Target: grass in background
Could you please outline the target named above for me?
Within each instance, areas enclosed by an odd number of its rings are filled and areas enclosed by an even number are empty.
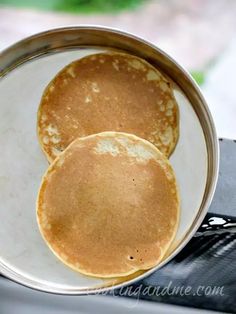
[[[197,83],[199,85],[203,85],[205,81],[205,76],[204,72],[200,71],[192,71],[190,72],[192,76]]]
[[[40,1],[34,0],[0,0],[0,5],[9,6],[40,9],[43,10],[61,11],[73,13],[87,13],[85,14],[94,13],[115,13],[121,11],[127,10],[131,10],[136,8],[146,0],[38,0]]]

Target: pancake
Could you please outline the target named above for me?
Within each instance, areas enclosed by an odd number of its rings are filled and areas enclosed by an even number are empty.
[[[134,134],[151,142],[166,156],[170,156],[176,144],[178,137],[178,107],[174,97],[170,83],[158,70],[144,60],[132,55],[114,52],[110,53],[100,53],[87,56],[68,65],[52,80],[46,88],[42,97],[38,113],[38,135],[42,148],[50,162],[74,140],[78,137],[82,137],[105,131],[116,131]]]
[[[77,139],[62,153],[52,163],[43,178],[37,200],[37,220],[42,235],[49,247],[61,261],[76,271],[92,276],[101,277],[115,277],[126,276],[140,270],[148,269],[156,265],[160,262],[176,234],[179,216],[179,201],[176,182],[173,170],[167,159],[154,145],[147,141],[130,134],[115,132],[104,132],[99,134]]]

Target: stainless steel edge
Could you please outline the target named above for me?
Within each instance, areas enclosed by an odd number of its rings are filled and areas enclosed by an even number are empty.
[[[6,49],[0,53],[0,79],[9,72],[25,62],[45,54],[68,49],[75,49],[79,47],[106,47],[110,49],[121,49],[141,57],[160,68],[177,83],[184,93],[189,99],[197,115],[202,126],[206,142],[208,155],[208,173],[204,196],[200,207],[191,227],[182,240],[178,248],[166,259],[160,264],[136,278],[130,280],[113,286],[101,287],[95,287],[92,289],[65,289],[58,285],[53,287],[47,284],[42,284],[21,275],[6,266],[0,262],[0,270],[2,274],[14,281],[31,288],[52,293],[74,295],[104,293],[112,289],[126,286],[134,283],[151,274],[172,259],[175,255],[179,253],[192,237],[200,225],[211,203],[216,186],[219,168],[219,146],[216,131],[212,117],[202,93],[197,85],[185,69],[184,69],[167,54],[152,44],[142,39],[135,36],[116,29],[98,26],[70,26],[50,30],[34,35],[20,41]]]

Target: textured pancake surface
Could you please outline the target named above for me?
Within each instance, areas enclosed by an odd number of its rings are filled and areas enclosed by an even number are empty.
[[[160,262],[175,236],[178,224],[179,214],[179,200],[176,182],[173,170],[167,158],[153,145],[147,141],[130,134],[115,132],[104,132],[99,134],[77,139],[62,153],[52,163],[43,178],[37,199],[37,217],[40,230],[43,237],[50,248],[60,260],[75,270],[88,275],[100,277],[113,277],[126,276],[139,270],[148,269],[156,265]]]
[[[76,138],[106,131],[115,131],[132,133],[151,142],[168,157],[175,147],[178,137],[178,107],[174,97],[170,82],[155,68],[144,60],[132,55],[113,52],[90,55],[73,62],[60,71],[45,89],[38,111],[38,133],[41,146],[50,162]]]

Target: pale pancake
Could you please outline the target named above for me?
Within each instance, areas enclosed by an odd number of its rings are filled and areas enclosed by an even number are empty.
[[[174,97],[171,84],[158,70],[144,60],[132,55],[113,52],[115,53],[101,53],[87,56],[68,65],[50,82],[43,95],[38,113],[38,133],[41,146],[50,162],[73,141],[77,138],[105,131],[120,131],[134,134],[151,142],[167,156],[171,154],[176,144],[178,137],[178,107]]]
[[[139,270],[148,269],[159,263],[170,245],[176,233],[179,216],[179,201],[176,182],[173,170],[167,159],[154,145],[147,141],[130,134],[115,132],[104,132],[75,140],[64,152],[59,155],[51,165],[43,178],[37,201],[37,217],[40,230],[47,244],[59,259],[75,270],[88,275],[100,277],[113,277],[126,276]]]

